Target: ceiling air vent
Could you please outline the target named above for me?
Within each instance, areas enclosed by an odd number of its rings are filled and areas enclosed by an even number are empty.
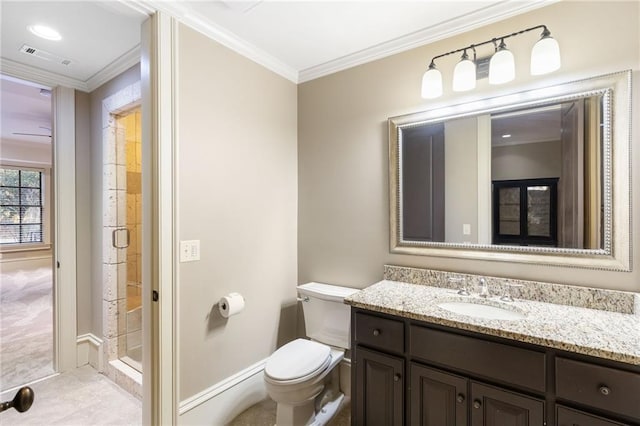
[[[49,52],[24,44],[20,47],[20,52],[21,52],[30,56],[49,61],[61,64],[67,66],[73,62],[71,60],[63,58]]]

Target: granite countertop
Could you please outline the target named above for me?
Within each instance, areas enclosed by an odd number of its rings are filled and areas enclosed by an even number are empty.
[[[516,300],[512,302],[502,302],[496,297],[482,299],[476,295],[468,296],[459,296],[455,290],[416,284],[384,280],[370,286],[345,299],[345,303],[356,307],[446,326],[558,349],[640,366],[640,315],[626,314],[526,300]],[[439,303],[453,301],[467,301],[471,299],[477,303],[494,305],[522,313],[527,318],[516,320],[499,320],[478,318],[454,313],[438,307]]]

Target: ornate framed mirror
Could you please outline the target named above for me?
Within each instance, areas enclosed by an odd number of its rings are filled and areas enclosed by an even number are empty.
[[[630,202],[631,72],[625,71],[578,81],[401,116],[389,118],[390,232],[390,251],[395,253],[531,263],[624,271],[631,270],[630,232],[631,224]]]

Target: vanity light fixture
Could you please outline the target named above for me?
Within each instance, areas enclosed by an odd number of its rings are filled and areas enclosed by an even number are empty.
[[[495,51],[491,57],[489,64],[489,84],[501,84],[511,81],[515,78],[515,63],[513,53],[507,49],[505,40],[512,37],[532,31],[542,29],[541,37],[532,48],[530,70],[532,75],[540,75],[552,72],[560,68],[561,63],[559,46],[556,40],[551,37],[551,33],[545,25],[539,25],[516,32],[495,38],[480,43],[474,44],[442,54],[433,57],[422,79],[422,97],[428,99],[436,98],[442,95],[443,91],[441,72],[436,67],[434,60],[450,55],[462,52],[461,60],[455,67],[453,75],[453,90],[457,92],[470,90],[476,87],[476,48],[488,44],[493,44]],[[467,51],[473,51],[473,59],[469,58]]]
[[[37,24],[31,25],[26,28],[33,34],[41,38],[54,41],[58,41],[62,39],[62,37],[59,32],[52,28],[44,25]]]

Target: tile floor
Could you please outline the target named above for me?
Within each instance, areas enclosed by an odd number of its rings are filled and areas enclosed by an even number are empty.
[[[234,419],[228,426],[274,426],[276,418],[276,403],[269,399],[266,399],[259,403],[254,405],[243,412]],[[350,404],[346,404],[342,409],[332,420],[327,426],[349,426],[351,423],[350,409],[351,410]]]
[[[0,424],[7,426],[51,425],[82,426],[115,425],[119,426],[132,425],[142,425],[142,406],[140,401],[134,397],[89,366],[84,366],[76,370],[58,375],[34,384],[30,385],[35,394],[34,402],[30,410],[24,413],[19,413],[13,409],[0,413]],[[0,394],[1,402],[13,399],[15,391]]]
[[[125,426],[142,425],[142,403],[88,365],[70,372],[61,374],[30,385],[35,394],[33,406],[26,413],[19,413],[13,409],[0,413],[0,423],[4,426],[60,425],[69,426]],[[247,409],[233,420],[228,426],[275,426],[276,405],[272,400],[267,399]],[[350,406],[348,403],[327,426],[350,426]],[[0,393],[0,400],[5,401],[13,399],[15,391]]]

